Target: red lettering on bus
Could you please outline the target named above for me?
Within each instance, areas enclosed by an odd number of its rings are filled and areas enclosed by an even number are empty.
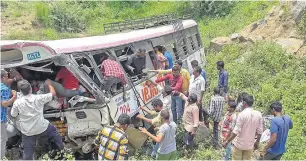
[[[146,81],[144,84],[144,86],[142,90],[141,89],[142,93],[142,97],[144,102],[146,103],[154,97],[158,95],[158,90],[156,86],[151,86],[153,85],[146,86],[148,85]]]
[[[119,109],[122,114],[126,114],[130,113],[130,105],[128,104],[126,105],[122,105]]]

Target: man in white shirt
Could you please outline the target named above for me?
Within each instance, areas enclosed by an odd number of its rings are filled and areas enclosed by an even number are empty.
[[[44,104],[51,101],[56,94],[55,90],[52,86],[50,81],[47,82],[49,89],[50,93],[37,95],[32,94],[32,88],[29,82],[25,80],[21,80],[23,81],[18,83],[18,87],[21,92],[23,96],[15,101],[12,108],[11,113],[12,117],[19,117],[23,143],[24,143],[23,160],[33,160],[34,146],[36,142],[36,137],[41,136],[48,137],[49,140],[54,140],[57,146],[61,151],[64,147],[62,139],[57,130],[54,126],[50,124],[48,120],[44,119],[43,112]]]
[[[200,121],[203,121],[208,122],[208,117],[207,112],[203,109],[202,104],[202,100],[204,95],[205,89],[205,80],[201,75],[202,71],[201,67],[197,66],[193,69],[193,74],[191,77],[189,84],[189,94],[193,93],[197,95],[197,104],[199,108],[200,113],[199,116]],[[204,115],[204,119],[203,117]]]

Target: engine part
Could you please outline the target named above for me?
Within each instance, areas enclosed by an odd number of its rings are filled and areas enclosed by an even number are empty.
[[[86,144],[82,146],[82,152],[86,154],[87,154],[93,151],[93,144],[91,143],[86,143]]]

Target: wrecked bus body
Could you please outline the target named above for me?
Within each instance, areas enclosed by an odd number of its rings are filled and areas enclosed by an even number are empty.
[[[155,59],[153,47],[160,45],[164,46],[174,59],[173,61],[180,59],[183,60],[183,66],[190,71],[193,71],[190,62],[196,59],[203,65],[205,61],[204,49],[200,38],[196,22],[192,20],[183,20],[184,46],[177,45],[175,39],[175,31],[172,25],[157,26],[157,27],[101,36],[45,41],[1,40],[1,69],[17,71],[25,78],[21,71],[26,70],[43,80],[49,79],[54,80],[55,76],[61,67],[65,67],[77,78],[79,82],[87,91],[87,96],[75,96],[60,102],[58,106],[54,106],[46,104],[44,108],[44,117],[57,127],[64,141],[65,147],[71,149],[74,153],[78,153],[82,155],[90,154],[92,151],[91,145],[98,132],[106,125],[111,125],[116,122],[121,113],[125,113],[131,116],[133,124],[127,132],[132,149],[139,148],[145,142],[147,137],[138,133],[132,129],[141,126],[150,126],[136,119],[135,114],[140,113],[147,115],[138,107],[143,106],[152,109],[150,102],[155,98],[161,97],[161,94],[156,87],[147,86],[147,78],[153,81],[162,75],[151,73],[128,73],[125,64],[130,55],[136,52],[140,49],[146,49],[146,62],[145,69],[157,70],[159,67],[154,64]],[[123,97],[122,83],[117,85],[117,90],[111,95],[107,94],[102,90],[103,82],[103,76],[100,70],[100,59],[102,54],[112,55],[121,64],[128,82],[125,86],[125,101]],[[14,127],[17,135],[20,128],[18,124],[18,115],[16,119],[9,116],[10,120],[10,128]],[[164,87],[164,82],[159,84]],[[136,135],[141,137],[134,138]],[[126,49],[130,49],[128,53]]]

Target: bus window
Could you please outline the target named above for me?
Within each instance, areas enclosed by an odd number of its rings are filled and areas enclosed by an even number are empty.
[[[195,34],[197,42],[199,49],[202,45],[201,44],[201,40],[199,34],[197,34],[199,33]]]
[[[188,55],[187,42],[185,37],[183,40],[183,46],[182,47],[184,51],[184,55]]]
[[[188,38],[191,45],[191,48],[193,52],[195,49],[195,45],[191,36]]]
[[[172,43],[171,46],[173,50],[174,56],[176,60],[179,60],[179,57],[178,52],[176,47],[176,43]]]
[[[22,62],[23,58],[22,52],[21,51],[17,49],[12,49],[14,50],[1,50],[1,62],[2,66],[4,64],[13,63]]]

